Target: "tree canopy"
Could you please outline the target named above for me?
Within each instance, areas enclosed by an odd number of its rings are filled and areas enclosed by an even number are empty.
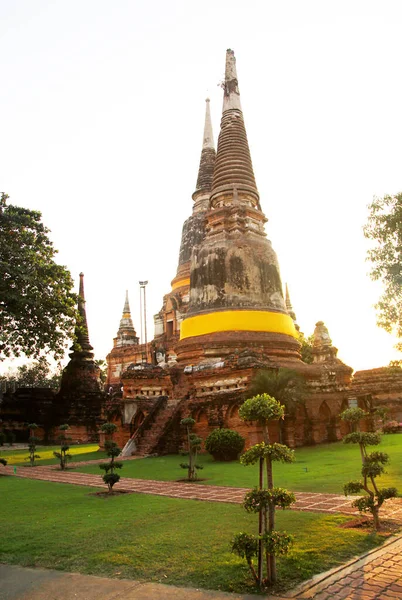
[[[301,344],[301,348],[300,350],[302,361],[308,364],[313,364],[313,353],[312,353],[314,337],[313,335],[306,337],[303,332],[299,332],[299,340]]]
[[[376,305],[378,325],[387,331],[396,334],[398,338],[402,338],[402,192],[395,195],[386,195],[382,198],[375,197],[369,207],[369,215],[367,223],[364,228],[364,236],[376,244],[367,252],[368,260],[372,262],[371,278],[382,282],[385,290]]]
[[[60,385],[62,370],[60,363],[53,370],[45,356],[40,356],[36,361],[30,362],[19,366],[16,371],[0,376],[0,382],[13,383],[15,387],[33,387],[35,388],[48,387],[55,390],[59,389]]]
[[[0,199],[0,360],[23,353],[29,357],[38,357],[41,351],[52,352],[57,359],[64,355],[66,337],[73,337],[76,314],[76,295],[72,293],[73,281],[68,270],[54,261],[56,251],[48,237],[49,230],[41,223],[41,213],[27,209],[7,204],[8,195],[2,193]]]
[[[254,395],[259,394],[268,394],[285,406],[286,414],[293,416],[299,404],[304,404],[306,391],[306,386],[303,377],[294,370],[283,368],[278,369],[264,370],[258,372],[253,379],[250,386],[250,393]]]

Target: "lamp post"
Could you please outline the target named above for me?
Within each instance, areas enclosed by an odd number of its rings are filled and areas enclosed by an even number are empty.
[[[144,321],[144,330],[145,352],[145,362],[147,362],[147,335],[146,312],[146,286],[148,283],[148,281],[139,281],[140,289],[140,310],[142,313],[142,305],[143,307],[143,316],[141,313],[141,339],[142,337],[142,324]],[[142,304],[142,300],[141,291],[143,291],[143,306]]]

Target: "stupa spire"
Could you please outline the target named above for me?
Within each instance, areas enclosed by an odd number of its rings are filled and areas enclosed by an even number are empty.
[[[205,103],[206,101],[206,106],[205,123],[204,128],[203,145],[203,149],[210,148],[215,149],[213,133],[211,118],[210,109],[210,99],[206,97]]]
[[[120,321],[119,327],[115,341],[115,345],[116,347],[127,345],[138,344],[138,340],[131,316],[128,293],[128,290],[126,290],[125,300],[123,310],[122,317]]]
[[[196,190],[193,195],[194,205],[194,212],[204,211],[208,209],[209,198],[212,186],[213,176],[216,156],[210,111],[210,99],[207,97],[206,102],[205,121],[202,148],[196,186]]]
[[[255,207],[259,208],[259,196],[255,180],[251,158],[240,100],[236,66],[236,61],[233,50],[228,49],[226,55],[225,79],[222,86],[224,91],[223,109],[213,181],[211,196],[211,207],[215,208],[224,196],[226,204],[230,190],[237,189],[240,195],[241,191]]]
[[[94,357],[93,348],[90,343],[89,338],[85,304],[84,281],[84,274],[81,272],[79,276],[80,278],[78,300],[78,307],[79,318],[78,318],[75,330],[75,336],[76,340],[71,348],[72,352],[69,356],[73,359],[77,359],[92,360]]]
[[[205,236],[205,215],[208,210],[216,155],[212,127],[210,111],[210,101],[208,97],[206,101],[205,120],[202,147],[196,189],[192,196],[194,202],[192,214],[183,224],[178,266],[175,278],[171,281],[173,290],[180,288],[188,290],[190,282],[190,261],[193,248],[201,243]]]
[[[225,78],[223,85],[224,92],[223,105],[223,113],[227,110],[236,109],[241,110],[240,94],[238,84],[236,61],[233,50],[228,49],[226,53]]]

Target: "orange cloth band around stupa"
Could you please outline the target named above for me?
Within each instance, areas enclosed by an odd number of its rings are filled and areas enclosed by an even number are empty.
[[[298,334],[295,328],[292,318],[288,315],[277,312],[253,310],[231,310],[226,311],[218,311],[186,318],[181,324],[180,339],[184,339],[218,332],[231,331],[245,331],[266,332],[283,334],[298,338]]]
[[[172,291],[174,291],[174,290],[184,286],[190,285],[190,278],[188,277],[184,278],[183,278],[176,281],[173,280],[172,284]]]

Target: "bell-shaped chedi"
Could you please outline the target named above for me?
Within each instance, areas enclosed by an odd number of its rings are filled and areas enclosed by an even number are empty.
[[[128,291],[126,290],[125,302],[124,304],[122,316],[116,338],[114,338],[114,347],[119,347],[131,345],[138,345],[139,339],[136,334],[131,315],[128,295]]]
[[[332,345],[332,341],[329,334],[328,330],[323,321],[317,321],[313,335],[313,344],[312,351],[314,363],[330,362],[336,360],[338,349]]]
[[[75,339],[71,349],[70,360],[63,372],[60,389],[55,399],[55,404],[58,423],[67,422],[74,425],[83,425],[96,431],[96,420],[100,414],[101,403],[104,396],[100,375],[100,369],[95,363],[93,349],[89,340],[85,303],[84,286],[84,275],[80,272],[80,280],[78,300],[78,317],[75,332]]]
[[[184,361],[191,357],[190,346],[199,345],[211,352],[211,343],[218,342],[237,346],[260,346],[269,354],[288,358],[299,359],[299,349],[298,334],[285,306],[277,257],[264,230],[265,217],[261,209],[250,154],[241,106],[234,53],[227,50],[223,110],[214,173],[208,211],[206,215],[206,232],[204,240],[192,253],[191,265],[190,302],[186,317],[181,326],[181,340],[177,351]],[[218,355],[224,347],[221,343],[221,348],[215,350]]]
[[[353,369],[345,364],[337,357],[338,349],[333,346],[328,330],[323,321],[317,321],[313,335],[313,343],[311,352],[313,359],[313,363],[311,366],[310,377],[317,378],[314,386],[317,392],[320,388],[328,389],[328,386],[338,386],[338,392],[342,389],[347,389],[350,384],[351,377]],[[320,379],[316,376],[320,373]]]

